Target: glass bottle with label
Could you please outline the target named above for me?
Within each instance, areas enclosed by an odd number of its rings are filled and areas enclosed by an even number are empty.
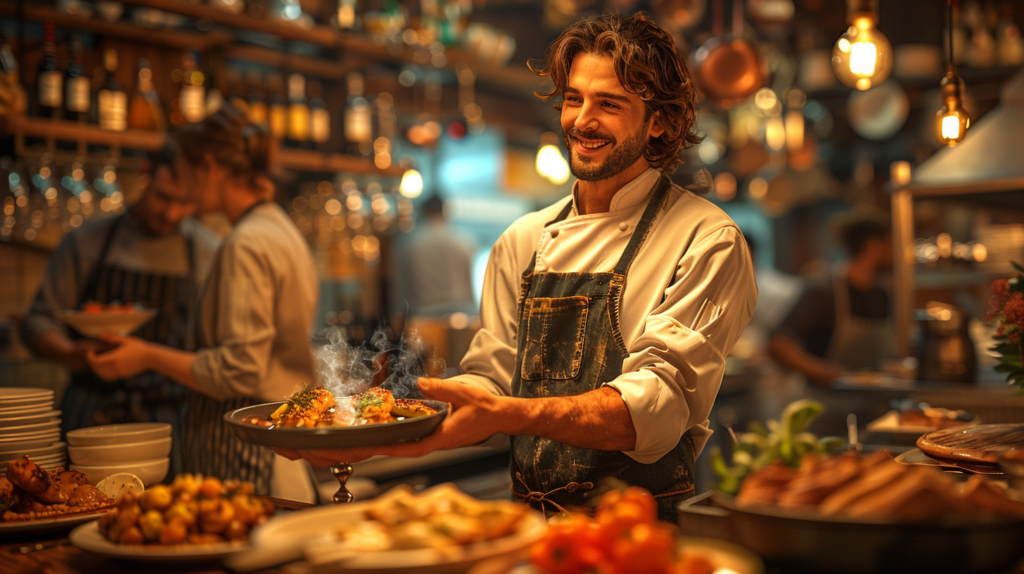
[[[38,67],[36,102],[38,116],[60,118],[63,99],[63,76],[56,58],[56,40],[55,27],[52,21],[47,21],[44,25],[42,58]]]
[[[105,77],[103,85],[99,91],[98,97],[99,109],[99,124],[101,128],[116,131],[123,131],[127,129],[127,110],[128,100],[127,95],[115,77],[118,65],[118,58],[117,51],[109,48],[104,51],[104,63]]]
[[[202,72],[197,69],[197,63],[195,57],[191,54],[187,54],[182,70],[181,86],[178,97],[178,105],[183,122],[198,122],[205,118],[206,108],[205,78]]]
[[[128,124],[131,129],[136,129],[154,131],[165,131],[167,127],[162,106],[158,96],[155,91],[152,79],[153,75],[148,59],[139,59],[138,83],[136,90],[132,97],[129,105]]]
[[[251,121],[255,123],[264,124],[268,124],[268,109],[265,96],[263,90],[263,81],[261,73],[254,69],[247,72],[248,103],[249,105],[248,114]]]
[[[281,142],[287,136],[288,110],[287,102],[283,94],[284,88],[283,76],[280,73],[274,72],[268,76],[268,90],[269,94],[268,101],[268,122],[271,133]]]
[[[372,150],[372,110],[367,100],[363,97],[364,89],[364,79],[361,73],[354,72],[347,75],[348,97],[348,102],[344,111],[344,134],[347,145],[347,153],[362,153],[367,156]]]
[[[309,103],[310,111],[310,138],[314,145],[319,148],[326,151],[330,140],[331,128],[331,120],[330,113],[323,99],[323,86],[318,80],[311,80],[308,87],[310,99]]]
[[[73,35],[70,42],[70,57],[65,71],[64,84],[65,93],[64,98],[64,105],[68,118],[82,122],[87,120],[91,104],[91,83],[84,66],[81,62],[82,43],[79,35]]]
[[[310,108],[306,100],[306,79],[300,74],[294,73],[288,76],[288,97],[289,101],[287,135],[289,142],[299,147],[303,147],[307,145],[310,139]]]

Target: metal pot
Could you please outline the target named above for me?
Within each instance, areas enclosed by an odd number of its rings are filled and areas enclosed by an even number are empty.
[[[742,0],[735,0],[733,12],[733,31],[731,35],[723,35],[721,0],[716,0],[714,8],[714,37],[709,40],[695,52],[693,60],[694,76],[704,95],[711,101],[724,108],[729,108],[741,103],[763,86],[767,74],[765,61],[755,47],[742,38]]]
[[[921,331],[921,338],[918,351],[919,369],[918,379],[929,381],[972,383],[976,381],[977,361],[975,347],[968,330],[969,318],[963,310],[955,306],[936,302],[929,302],[924,310],[917,310],[916,315]]]

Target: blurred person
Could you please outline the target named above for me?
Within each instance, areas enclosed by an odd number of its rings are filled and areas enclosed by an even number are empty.
[[[771,337],[769,351],[772,357],[783,366],[800,372],[815,385],[827,388],[843,373],[852,370],[877,370],[881,359],[892,353],[889,295],[879,283],[880,277],[892,268],[892,243],[890,228],[885,222],[869,217],[858,217],[838,226],[838,236],[849,258],[845,266],[825,283],[809,287],[797,301],[788,315]]]
[[[172,425],[171,477],[182,469],[182,423],[191,392],[158,373],[137,373],[104,381],[91,372],[86,359],[87,351],[101,348],[103,343],[68,330],[56,317],[61,311],[77,309],[88,302],[138,304],[157,311],[157,316],[138,330],[140,339],[187,351],[195,347],[187,322],[194,310],[197,294],[208,274],[219,243],[217,236],[191,217],[197,206],[175,177],[173,154],[165,150],[150,154],[141,197],[124,214],[90,220],[67,233],[50,258],[40,288],[21,326],[21,338],[39,356],[56,361],[72,372],[61,403],[62,432],[103,424],[142,422],[165,422]]]
[[[312,492],[304,467],[282,460],[278,463],[272,450],[237,441],[222,419],[224,413],[256,403],[281,401],[314,381],[314,359],[309,340],[317,305],[318,280],[309,245],[283,209],[273,201],[274,186],[269,178],[278,144],[264,125],[251,123],[240,109],[226,103],[219,111],[200,122],[183,127],[178,135],[178,171],[184,183],[195,195],[200,213],[222,211],[234,226],[217,255],[209,279],[201,297],[197,321],[198,351],[186,352],[135,338],[107,337],[118,348],[105,353],[88,352],[88,362],[101,377],[113,379],[149,371],[160,373],[195,391],[191,404],[184,455],[186,471],[227,479],[253,481],[259,493],[282,495],[282,489],[299,488],[288,497],[309,499]]]
[[[393,296],[395,313],[407,310],[410,316],[436,316],[459,312],[476,316],[477,312],[473,288],[473,261],[476,254],[476,246],[472,239],[454,229],[445,217],[443,200],[436,194],[427,199],[420,208],[425,224],[413,232],[399,248],[395,263],[398,267],[394,276]]]

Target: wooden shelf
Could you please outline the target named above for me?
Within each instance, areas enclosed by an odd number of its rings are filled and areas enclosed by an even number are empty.
[[[23,14],[26,19],[36,21],[52,21],[58,27],[75,29],[93,33],[142,43],[158,45],[183,50],[196,50],[205,51],[228,40],[223,34],[214,33],[206,34],[191,31],[162,29],[150,29],[126,22],[108,22],[97,17],[87,18],[67,14],[48,6],[26,4],[23,8]],[[0,16],[15,17],[19,15],[17,6],[0,2]]]
[[[51,138],[58,141],[85,142],[92,145],[109,146],[147,151],[159,150],[167,143],[167,134],[136,130],[118,132],[102,129],[94,125],[70,121],[22,116],[0,117],[0,124],[6,134],[37,138]],[[362,157],[309,150],[281,147],[278,160],[283,168],[294,171],[324,173],[344,172],[348,173],[387,176],[399,176],[405,171],[396,165],[383,170],[376,167],[372,161]]]
[[[320,25],[308,29],[294,23],[270,18],[258,18],[243,14],[231,14],[203,4],[195,4],[181,0],[122,0],[126,5],[148,7],[199,19],[205,19],[215,23],[234,28],[260,32],[286,39],[306,42],[330,48],[338,47],[338,34],[330,28]]]

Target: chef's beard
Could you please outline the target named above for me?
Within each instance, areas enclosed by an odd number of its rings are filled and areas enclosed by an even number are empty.
[[[617,139],[610,135],[597,132],[581,132],[574,127],[564,134],[565,144],[570,156],[570,168],[572,173],[578,180],[587,181],[598,181],[608,179],[620,173],[632,165],[642,157],[647,148],[646,125],[619,144]],[[611,150],[604,162],[600,164],[593,164],[589,158],[585,158],[578,155],[573,144],[576,136],[580,136],[590,139],[607,140]]]

